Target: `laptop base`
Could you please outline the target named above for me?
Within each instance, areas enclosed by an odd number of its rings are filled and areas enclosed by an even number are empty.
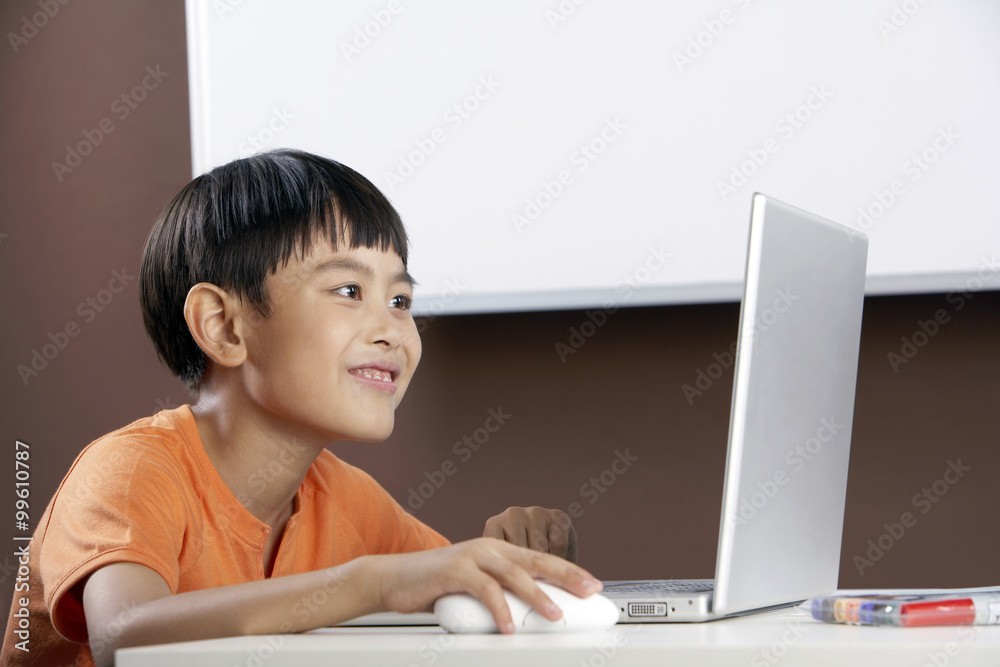
[[[717,614],[713,612],[714,580],[701,580],[606,581],[603,593],[619,606],[619,623],[696,623],[736,617],[800,605],[804,600],[791,601],[769,606],[744,610],[727,614]]]

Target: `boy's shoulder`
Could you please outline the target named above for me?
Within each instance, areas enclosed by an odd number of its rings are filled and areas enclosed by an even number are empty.
[[[198,438],[197,426],[189,405],[183,405],[177,408],[164,410],[149,416],[141,418],[99,437],[89,444],[81,453],[94,449],[113,449],[134,440],[156,443],[188,442]]]
[[[89,494],[123,476],[134,478],[137,472],[147,472],[156,477],[184,475],[195,478],[200,477],[199,470],[203,465],[193,444],[199,443],[196,423],[189,407],[185,405],[175,409],[163,411],[140,419],[96,439],[83,449],[71,466],[57,492],[57,496],[72,490],[74,497]]]
[[[189,406],[184,405],[178,408],[164,410],[149,416],[138,419],[127,425],[110,432],[96,439],[85,448],[82,453],[92,450],[109,451],[126,450],[131,446],[145,448],[175,450],[180,447],[189,447],[195,443],[200,443],[196,422]]]

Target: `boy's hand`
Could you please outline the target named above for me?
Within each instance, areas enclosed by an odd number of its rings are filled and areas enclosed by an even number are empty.
[[[492,537],[534,550],[553,554],[575,563],[578,555],[577,538],[570,517],[560,510],[552,510],[536,506],[527,508],[517,507],[510,507],[502,513],[491,518],[486,522],[483,537]]]
[[[501,633],[510,633],[514,631],[511,615],[501,590],[508,589],[551,621],[561,617],[561,612],[535,583],[535,579],[543,578],[581,597],[586,597],[601,590],[603,584],[580,567],[554,555],[530,550],[491,538],[480,538],[426,551],[366,558],[363,567],[372,573],[374,607],[405,613],[430,610],[437,599],[449,593],[466,592],[480,599],[491,613]]]

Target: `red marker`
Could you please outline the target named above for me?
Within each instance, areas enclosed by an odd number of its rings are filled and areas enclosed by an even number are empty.
[[[969,598],[957,599],[933,600],[906,603],[899,606],[897,619],[900,625],[904,627],[935,626],[942,625],[971,625],[975,623],[976,617],[975,603]]]

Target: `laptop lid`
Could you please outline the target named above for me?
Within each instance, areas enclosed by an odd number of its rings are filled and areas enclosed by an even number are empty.
[[[837,589],[856,381],[868,243],[866,235],[758,193],[753,196],[743,301],[741,308],[717,566],[713,615],[721,616],[826,594]]]

